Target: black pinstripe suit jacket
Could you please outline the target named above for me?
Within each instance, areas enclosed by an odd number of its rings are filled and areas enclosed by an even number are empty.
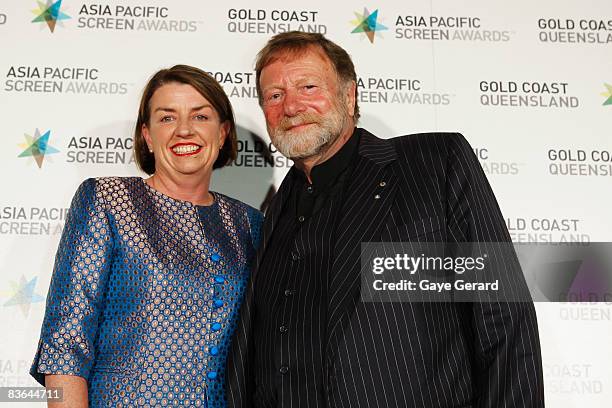
[[[419,134],[383,140],[360,128],[361,136],[357,161],[346,192],[337,227],[334,265],[328,279],[328,326],[325,342],[325,390],[327,405],[333,407],[469,407],[489,408],[545,406],[539,339],[535,310],[532,303],[366,303],[360,301],[360,243],[370,241],[511,242],[494,194],[468,142],[459,134]],[[285,180],[270,205],[264,225],[262,244],[241,312],[241,316],[228,361],[227,380],[229,407],[251,407],[254,392],[252,327],[256,311],[253,304],[254,278],[287,196],[288,184]]]

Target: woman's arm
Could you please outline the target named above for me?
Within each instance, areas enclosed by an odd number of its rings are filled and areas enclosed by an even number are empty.
[[[46,387],[58,388],[62,389],[62,402],[48,402],[48,408],[88,408],[88,390],[86,380],[82,377],[70,375],[45,375],[45,381]]]

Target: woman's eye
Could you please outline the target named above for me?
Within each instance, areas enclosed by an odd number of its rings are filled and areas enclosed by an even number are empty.
[[[195,116],[195,119],[201,121],[208,120],[208,116],[201,114]]]

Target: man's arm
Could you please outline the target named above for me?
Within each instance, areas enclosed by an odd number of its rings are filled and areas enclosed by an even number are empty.
[[[482,302],[466,304],[466,316],[470,321],[474,344],[475,390],[476,400],[474,406],[481,408],[515,407],[534,408],[544,406],[544,392],[540,346],[535,309],[532,302]],[[496,199],[483,171],[468,142],[460,135],[447,135],[447,149],[446,178],[447,220],[450,240],[461,242],[511,242],[507,229]],[[527,290],[518,260],[513,254],[504,266],[504,272],[515,274],[510,278],[515,280],[518,290]]]

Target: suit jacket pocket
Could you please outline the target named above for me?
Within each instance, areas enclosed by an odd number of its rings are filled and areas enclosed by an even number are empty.
[[[381,240],[382,241],[394,242],[427,241],[435,242],[444,240],[444,235],[445,221],[443,217],[434,216],[430,217],[427,217],[401,225],[386,225],[382,233]]]

